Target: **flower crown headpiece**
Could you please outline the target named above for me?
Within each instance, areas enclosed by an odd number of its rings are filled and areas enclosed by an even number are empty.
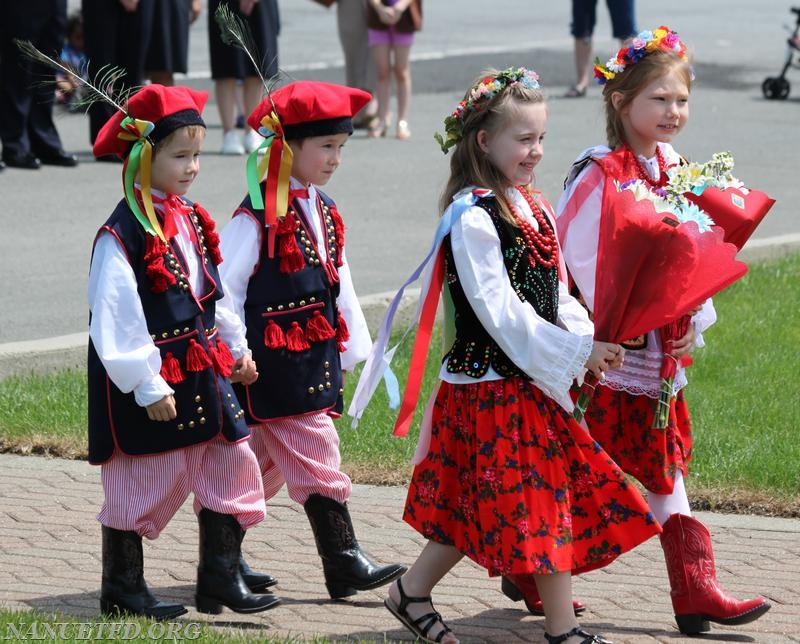
[[[473,86],[465,97],[458,105],[455,111],[444,119],[445,131],[445,137],[437,132],[434,137],[445,154],[459,141],[463,138],[464,121],[468,114],[480,111],[488,101],[507,88],[519,85],[528,89],[539,89],[538,75],[533,71],[523,67],[508,68],[494,75],[486,76]]]
[[[621,48],[616,55],[607,61],[605,65],[601,64],[599,58],[595,58],[594,73],[595,79],[601,85],[614,78],[623,71],[649,54],[656,51],[673,52],[682,60],[688,61],[688,56],[686,46],[679,38],[677,33],[663,25],[652,31],[644,31],[639,33],[628,46]]]

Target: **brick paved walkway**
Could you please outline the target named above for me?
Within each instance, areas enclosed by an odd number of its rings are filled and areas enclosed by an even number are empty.
[[[101,499],[99,468],[77,461],[0,455],[0,603],[8,608],[37,609],[90,618],[97,615],[100,574],[100,530],[95,518]],[[384,589],[358,594],[356,601],[329,602],[310,530],[303,509],[282,493],[270,504],[267,521],[248,532],[244,548],[252,567],[273,573],[281,580],[275,591],[285,600],[281,606],[260,615],[244,616],[227,611],[216,618],[219,625],[241,627],[256,639],[273,636],[304,638],[323,635],[333,641],[411,641],[409,636],[382,606]],[[774,606],[760,621],[741,627],[715,628],[703,640],[772,643],[800,642],[800,520],[700,513],[714,536],[719,578],[727,590],[742,597],[761,592]],[[581,623],[619,643],[698,642],[679,634],[672,618],[666,574],[658,540],[654,539],[605,568],[575,579],[575,592],[588,606]],[[482,569],[467,561],[461,563],[442,581],[434,596],[437,607],[464,643],[483,643],[542,642],[543,622],[501,595],[498,580],[488,579]],[[200,615],[192,609],[198,540],[196,522],[188,502],[157,541],[145,543],[146,577],[152,589],[163,598],[180,601],[189,606],[188,621],[210,621],[210,616]],[[411,563],[420,550],[422,538],[400,520],[405,489],[355,486],[350,508],[363,546],[377,560]]]

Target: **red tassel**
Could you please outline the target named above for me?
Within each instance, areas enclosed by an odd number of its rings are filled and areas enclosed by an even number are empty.
[[[311,342],[321,342],[335,337],[335,332],[326,319],[319,310],[316,310],[313,315],[308,321],[306,327],[306,333],[307,339]]]
[[[331,215],[334,225],[334,229],[336,240],[336,266],[340,268],[343,264],[344,232],[344,223],[335,205],[331,205],[330,210]]]
[[[219,236],[216,232],[216,224],[208,212],[202,207],[195,202],[194,206],[203,234],[206,248],[211,260],[215,265],[219,265],[223,260],[219,248],[220,241]]]
[[[226,344],[221,340],[217,340],[216,346],[210,347],[210,355],[214,366],[215,372],[223,377],[227,378],[231,376],[235,360]]]
[[[336,335],[337,341],[344,342],[348,341],[350,339],[350,335],[348,327],[346,322],[341,312],[337,308],[337,324]]]
[[[160,373],[163,379],[169,384],[176,384],[185,380],[185,376],[181,368],[179,360],[174,355],[172,352],[167,352],[163,358]]]
[[[147,235],[147,247],[144,258],[146,265],[146,274],[152,283],[151,291],[155,293],[163,293],[172,285],[176,283],[176,278],[171,272],[167,270],[164,261],[164,255],[167,251],[167,247],[161,239],[152,235]]]
[[[272,349],[278,349],[286,347],[287,343],[286,338],[280,326],[272,320],[269,320],[264,332],[264,343],[267,348]]]
[[[294,234],[288,234],[279,236],[278,253],[280,260],[279,268],[282,273],[292,273],[301,270],[305,265],[305,258],[300,249]]]
[[[295,216],[287,214],[288,215],[280,219],[279,219],[276,233],[279,235],[295,234],[297,230],[298,226]]]
[[[186,370],[192,372],[200,372],[212,366],[212,360],[200,344],[194,339],[190,339],[186,355]]]
[[[337,308],[337,319],[336,338],[339,352],[342,353],[347,349],[345,344],[350,338],[350,334],[345,320],[340,311]]]
[[[297,321],[293,321],[290,328],[286,333],[286,341],[288,350],[295,352],[301,352],[310,349],[310,345],[306,338],[302,328]]]

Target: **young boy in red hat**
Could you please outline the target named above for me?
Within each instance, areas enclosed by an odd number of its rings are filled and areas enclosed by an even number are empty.
[[[206,130],[201,115],[208,93],[153,84],[140,89],[101,129],[92,152],[99,157],[115,154],[124,160],[124,197],[95,237],[89,279],[90,324],[88,366],[89,402],[89,461],[101,465],[104,501],[98,518],[102,525],[102,582],[100,603],[103,613],[124,612],[159,619],[170,619],[187,612],[183,605],[160,601],[151,594],[143,577],[142,536],[154,540],[192,492],[200,529],[200,547],[196,594],[197,611],[219,614],[223,605],[242,614],[263,611],[279,603],[277,596],[252,594],[249,584],[264,586],[264,578],[243,579],[240,546],[244,531],[266,516],[258,464],[247,443],[249,432],[229,378],[235,365],[248,373],[247,356],[237,365],[214,328],[215,304],[222,295],[217,266],[221,260],[213,220],[203,208],[183,198],[199,172],[199,157]]]
[[[402,564],[377,565],[359,548],[347,504],[353,484],[340,467],[339,439],[333,420],[342,412],[343,373],[365,359],[371,347],[370,335],[356,296],[344,251],[344,226],[333,201],[317,187],[325,185],[341,163],[342,148],[353,131],[352,117],[372,98],[366,91],[322,82],[297,81],[270,93],[249,116],[247,124],[266,138],[262,148],[270,148],[262,163],[269,166],[264,182],[249,185],[249,193],[222,232],[221,248],[227,260],[220,270],[226,295],[218,308],[217,325],[237,358],[251,353],[261,372],[274,375],[236,385],[252,434],[249,442],[260,463],[266,500],[271,499],[286,483],[291,499],[303,505],[313,530],[329,594],[334,600],[388,583],[405,572]]]

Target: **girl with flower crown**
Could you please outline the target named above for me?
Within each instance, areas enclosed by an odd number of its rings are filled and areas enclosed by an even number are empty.
[[[458,642],[432,605],[430,594],[437,582],[465,555],[486,569],[490,576],[505,576],[516,585],[538,586],[545,613],[545,640],[553,644],[607,642],[602,636],[589,634],[578,625],[571,597],[571,573],[600,568],[659,531],[644,502],[613,462],[571,417],[570,383],[587,368],[600,377],[623,361],[620,346],[592,340],[593,326],[584,310],[560,280],[560,254],[549,203],[531,186],[535,168],[542,158],[548,110],[535,73],[524,68],[490,71],[474,83],[454,113],[445,120],[446,137],[436,136],[445,152],[453,146],[450,177],[441,199],[442,215],[431,255],[434,261],[412,359],[426,351],[425,341],[442,284],[448,302],[445,337],[450,339],[422,430],[403,519],[429,540],[414,565],[390,587],[385,606],[423,642]],[[383,355],[380,333],[354,397]],[[405,395],[418,393],[416,373],[410,373]],[[396,434],[405,432],[403,406]],[[382,326],[391,328],[391,312]]]
[[[674,311],[685,318],[687,327],[674,334],[674,328],[655,329],[624,344],[626,355],[624,367],[605,375],[584,415],[592,435],[625,471],[638,479],[648,491],[648,503],[664,530],[660,536],[668,571],[674,612],[680,631],[689,635],[709,630],[709,621],[725,624],[743,624],[758,618],[771,607],[763,598],[739,601],[727,595],[717,582],[709,532],[691,513],[684,482],[692,455],[692,435],[688,408],[682,391],[686,383],[685,367],[691,348],[703,346],[702,332],[717,318],[710,300],[690,311]],[[589,148],[579,155],[568,177],[558,207],[559,234],[569,274],[590,311],[595,309],[595,288],[607,277],[602,269],[609,254],[624,255],[626,250],[600,244],[601,222],[605,231],[626,191],[618,189],[633,182],[643,190],[663,195],[669,191],[667,170],[683,162],[670,143],[685,126],[689,113],[688,103],[693,77],[685,46],[676,33],[663,26],[655,30],[643,32],[605,64],[595,64],[595,77],[603,85],[608,145]],[[663,365],[671,363],[673,376],[661,414],[657,402],[661,398]]]

